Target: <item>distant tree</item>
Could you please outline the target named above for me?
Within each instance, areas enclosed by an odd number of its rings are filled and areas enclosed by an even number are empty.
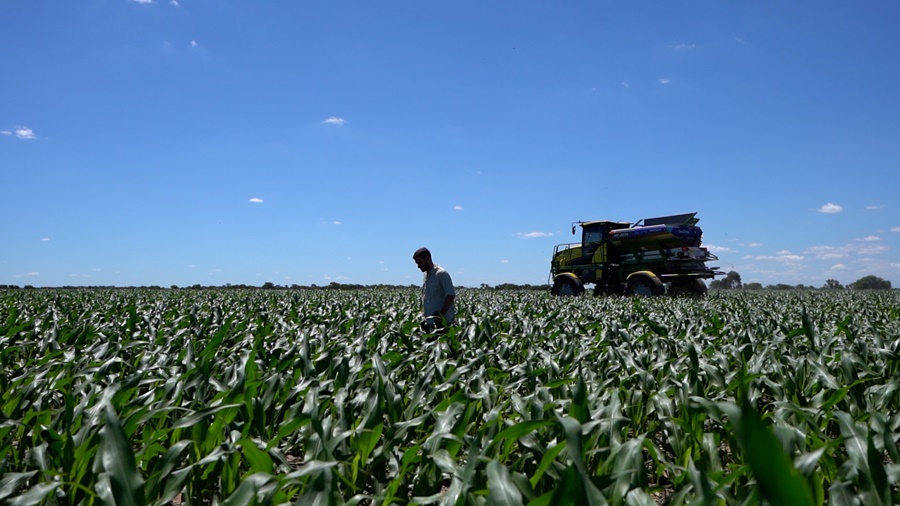
[[[766,287],[767,289],[778,290],[792,290],[795,288],[794,286],[782,283],[779,283],[775,285],[769,285]]]
[[[859,279],[848,286],[854,290],[871,289],[884,289],[888,290],[892,288],[890,280],[885,280],[879,277],[873,275],[869,275]]]
[[[274,283],[270,282],[266,282],[262,285],[262,289],[270,290],[276,288],[276,285]]]
[[[744,290],[762,290],[764,286],[760,283],[756,282],[752,282],[744,285]]]
[[[843,288],[842,284],[838,281],[833,279],[828,279],[825,283],[824,288],[829,289],[841,289]]]
[[[523,284],[523,285],[511,283],[502,283],[493,288],[497,290],[545,290],[549,289],[549,285],[539,285]],[[488,285],[482,285],[483,289],[486,286],[489,290],[490,288]]]
[[[737,289],[742,288],[742,286],[740,274],[735,271],[729,271],[723,279],[710,281],[709,289]]]
[[[346,290],[355,290],[364,289],[365,287],[364,285],[356,284],[345,284],[337,282],[331,282],[328,286],[329,289]]]

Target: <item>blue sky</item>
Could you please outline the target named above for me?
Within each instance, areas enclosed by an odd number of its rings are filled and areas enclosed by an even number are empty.
[[[366,284],[419,284],[422,278],[410,255],[426,245],[459,285],[546,282],[553,245],[580,240],[569,232],[573,220],[631,220],[698,210],[705,243],[720,257],[719,267],[739,272],[745,282],[823,285],[827,278],[849,283],[869,274],[900,283],[900,1],[696,2],[645,1],[257,2],[226,0],[110,0],[54,1],[8,0],[0,3],[0,184],[5,196],[0,203],[0,284],[47,286],[82,285]]]

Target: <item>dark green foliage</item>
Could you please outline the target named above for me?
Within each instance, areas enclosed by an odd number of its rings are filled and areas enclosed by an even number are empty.
[[[873,275],[865,276],[850,284],[850,288],[856,290],[890,290],[892,287],[890,281]]]

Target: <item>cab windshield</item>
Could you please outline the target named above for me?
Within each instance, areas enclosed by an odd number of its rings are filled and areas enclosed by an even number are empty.
[[[591,229],[585,229],[583,232],[583,242],[587,243],[594,242],[601,242],[603,239],[603,234],[604,230],[599,228],[593,228]]]

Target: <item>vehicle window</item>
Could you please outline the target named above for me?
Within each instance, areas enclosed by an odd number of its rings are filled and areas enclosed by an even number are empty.
[[[592,230],[586,230],[584,234],[584,242],[598,242],[602,241],[602,231],[598,229]]]

